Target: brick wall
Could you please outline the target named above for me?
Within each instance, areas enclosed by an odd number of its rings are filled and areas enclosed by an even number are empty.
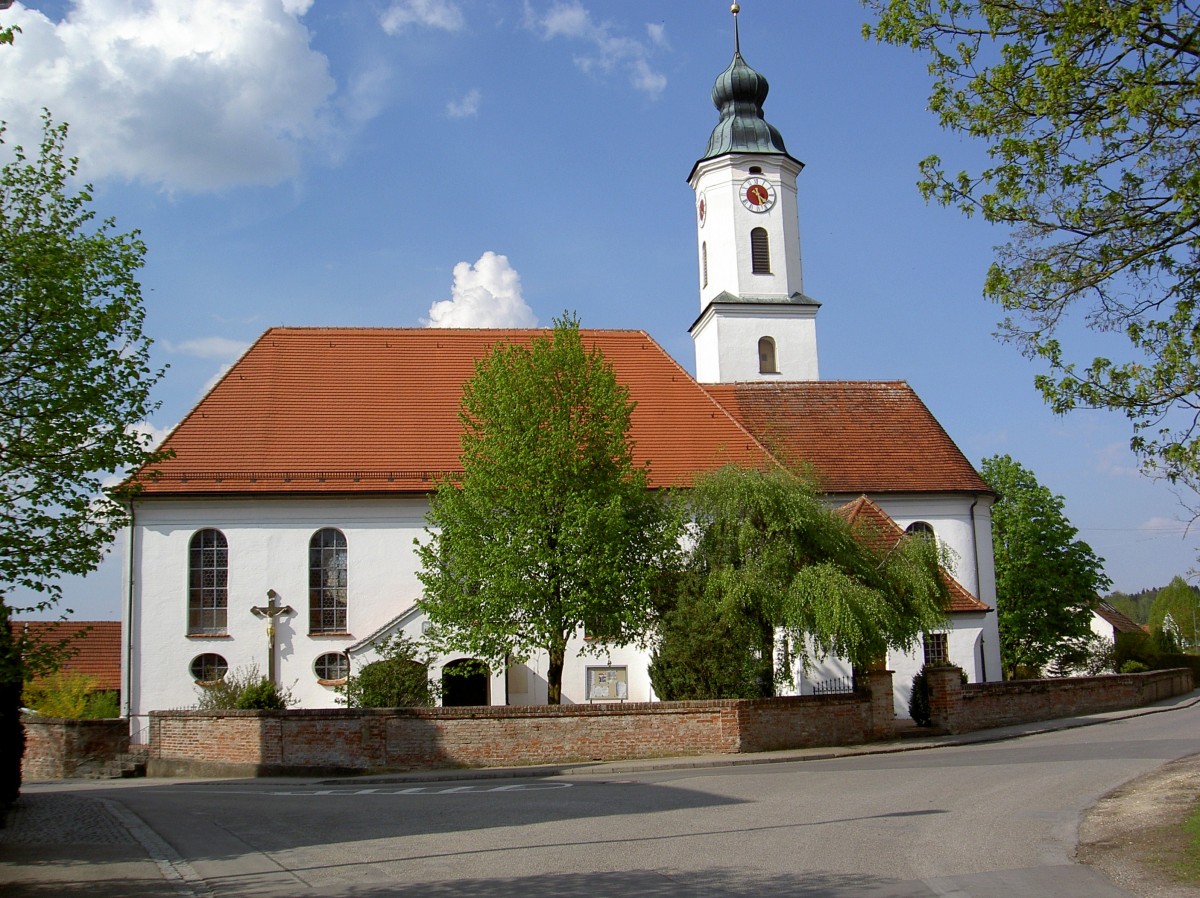
[[[949,667],[929,671],[931,717],[934,724],[952,733],[958,733],[1050,719],[1071,717],[1144,706],[1159,700],[1191,691],[1194,687],[1191,670],[1183,669],[1135,674],[1019,681],[962,685],[960,669]]]
[[[127,750],[129,742],[129,727],[126,719],[82,720],[69,720],[26,716],[22,719],[26,736],[26,748],[22,763],[22,779],[26,781],[80,776],[99,775],[110,761]]]
[[[867,692],[845,695],[791,697],[767,700],[585,705],[408,709],[249,711],[166,711],[150,713],[150,776],[190,776],[348,773],[436,766],[499,766],[751,752],[860,743],[894,737],[891,674],[883,670],[867,675]],[[1140,706],[1193,690],[1192,674],[1187,670],[1100,677],[963,685],[957,667],[930,671],[931,704],[936,724],[956,732]]]
[[[866,742],[874,728],[871,696],[858,694],[839,696],[807,696],[758,701],[671,702],[582,705],[410,709],[151,712],[149,775],[173,776],[252,775],[349,772],[439,766],[496,766],[731,753]],[[885,685],[890,709],[891,680],[887,676]]]

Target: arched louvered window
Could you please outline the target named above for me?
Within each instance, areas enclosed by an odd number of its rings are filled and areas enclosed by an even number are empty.
[[[759,367],[760,373],[778,373],[775,341],[769,336],[761,337],[758,343]]]
[[[338,530],[327,527],[314,533],[310,540],[309,557],[310,610],[309,633],[343,633],[347,631],[348,554],[346,537]]]
[[[204,529],[194,533],[189,545],[188,604],[188,619],[187,630],[188,634],[225,634],[227,626],[228,594],[228,549],[226,537],[217,529]]]
[[[754,274],[771,274],[769,238],[766,229],[761,227],[757,227],[751,230],[750,236],[751,242],[752,270]]]
[[[906,529],[906,533],[928,539],[937,541],[934,529],[928,522],[918,520],[910,524]]]
[[[708,271],[707,248],[706,242],[704,242],[701,247],[702,265],[702,287],[708,287]]]

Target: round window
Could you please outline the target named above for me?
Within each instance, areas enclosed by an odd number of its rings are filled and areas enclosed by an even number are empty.
[[[192,676],[198,683],[212,683],[221,680],[228,670],[228,663],[224,657],[215,653],[205,653],[193,658],[189,669]]]
[[[332,681],[345,680],[349,674],[349,659],[345,653],[332,652],[320,655],[314,663],[314,671],[318,679],[322,681]]]

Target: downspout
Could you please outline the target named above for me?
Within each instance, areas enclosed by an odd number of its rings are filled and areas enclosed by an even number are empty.
[[[128,589],[126,615],[125,678],[125,716],[132,724],[133,612],[134,608],[135,534],[135,503],[131,500],[129,504],[129,535],[127,548],[128,564],[127,576],[128,580]]]
[[[977,532],[976,509],[979,499],[978,493],[974,499],[970,507],[969,513],[972,526],[972,544],[974,559],[974,570],[975,576],[974,593],[977,598],[981,597],[981,586],[980,563]]]

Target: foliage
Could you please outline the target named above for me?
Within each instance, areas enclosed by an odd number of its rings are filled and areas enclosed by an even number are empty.
[[[401,632],[380,641],[375,648],[381,659],[366,665],[359,673],[350,675],[344,684],[337,688],[338,702],[354,708],[393,707],[426,707],[435,704],[435,691],[429,678],[428,661],[421,653],[417,645]]]
[[[476,365],[474,377],[465,385],[461,410],[463,475],[440,483],[428,514],[427,542],[417,545],[425,591],[420,606],[433,626],[427,638],[432,647],[462,651],[498,670],[542,650],[548,654],[549,702],[558,704],[567,641],[587,625],[607,638],[588,642],[583,651],[602,652],[607,644],[642,643],[650,620],[652,582],[676,551],[679,529],[663,496],[647,489],[647,469],[634,466],[629,432],[634,402],[598,349],[586,349],[577,318],[565,314],[548,334],[535,336],[528,345],[500,344]]]
[[[200,710],[282,710],[297,703],[289,689],[279,687],[260,674],[257,666],[253,664],[227,671],[221,679],[211,683],[197,685],[198,701],[196,707]]]
[[[12,160],[0,168],[0,423],[0,592],[16,584],[40,593],[39,610],[51,606],[62,592],[57,579],[65,574],[83,574],[95,569],[128,516],[120,501],[129,491],[104,485],[104,477],[136,468],[156,458],[132,426],[157,408],[148,395],[162,373],[149,368],[149,340],[142,331],[144,312],[136,274],[146,250],[137,233],[117,234],[112,219],[96,223],[89,187],[71,192],[78,161],[65,158],[66,125],[55,125],[46,113],[40,152],[31,160],[21,147],[13,147]]]
[[[992,510],[998,613],[1002,662],[1011,680],[1020,666],[1041,669],[1059,656],[1078,652],[1089,637],[1092,608],[1098,593],[1109,585],[1101,560],[1085,542],[1075,539],[1077,532],[1063,513],[1064,500],[1039,483],[1033,474],[1007,455],[984,459],[981,474],[999,496]]]
[[[1118,633],[1115,640],[1113,654],[1113,665],[1115,670],[1122,673],[1129,672],[1126,668],[1131,661],[1144,666],[1143,669],[1148,670],[1158,666],[1162,653],[1157,640],[1149,633]]]
[[[1113,672],[1114,645],[1109,639],[1091,631],[1086,637],[1065,642],[1060,645],[1057,654],[1051,659],[1047,673],[1051,676],[1058,677],[1082,675],[1093,676]]]
[[[1147,622],[1152,630],[1163,628],[1168,613],[1179,630],[1175,635],[1183,645],[1194,646],[1196,639],[1195,627],[1196,623],[1197,607],[1200,602],[1200,594],[1181,577],[1176,576],[1168,586],[1159,591],[1150,608]]]
[[[767,472],[730,467],[698,477],[684,502],[694,521],[693,543],[684,564],[691,577],[677,582],[676,607],[705,602],[704,619],[725,621],[727,635],[742,642],[734,658],[739,671],[750,657],[757,667],[758,694],[771,695],[777,679],[791,675],[786,667],[776,670],[776,627],[782,627],[787,635],[787,668],[792,650],[799,652],[801,662],[807,665],[810,656],[839,655],[862,667],[891,648],[909,650],[923,632],[944,625],[946,593],[936,546],[931,540],[887,536],[863,527],[856,528],[826,506],[814,483],[781,468]],[[689,653],[698,658],[703,647],[694,646]]]
[[[910,717],[916,725],[924,727],[930,726],[932,721],[929,698],[929,689],[927,677],[926,665],[923,665],[919,671],[913,677],[908,708]]]
[[[703,592],[703,578],[693,573],[680,573],[669,591],[671,599],[660,612],[658,635],[649,666],[650,679],[656,695],[666,701],[712,699],[756,698],[771,694],[771,689],[764,690],[761,660],[761,633],[748,616],[735,609],[711,601]]]
[[[924,54],[934,81],[929,103],[944,128],[985,141],[990,161],[977,172],[948,173],[936,155],[922,162],[920,188],[926,197],[1011,228],[1009,243],[999,246],[983,293],[1006,309],[1001,335],[1049,367],[1035,382],[1048,403],[1059,413],[1078,407],[1123,411],[1133,425],[1132,445],[1147,467],[1195,487],[1200,481],[1200,276],[1200,22],[1194,0],[865,0],[879,18],[864,34]],[[1070,321],[1124,336],[1123,358],[1073,359],[1062,332]]]
[[[20,654],[14,642],[9,625],[9,609],[0,602],[0,827],[3,827],[7,811],[18,798],[21,780],[21,763],[25,747],[25,735],[21,717],[21,699],[23,676]]]
[[[1143,662],[1131,659],[1121,663],[1119,672],[1123,674],[1142,673],[1151,670],[1149,666]]]
[[[55,718],[81,719],[87,716],[88,698],[96,686],[95,678],[81,672],[60,670],[48,676],[40,677],[27,682],[23,694],[24,705],[42,715]]]

